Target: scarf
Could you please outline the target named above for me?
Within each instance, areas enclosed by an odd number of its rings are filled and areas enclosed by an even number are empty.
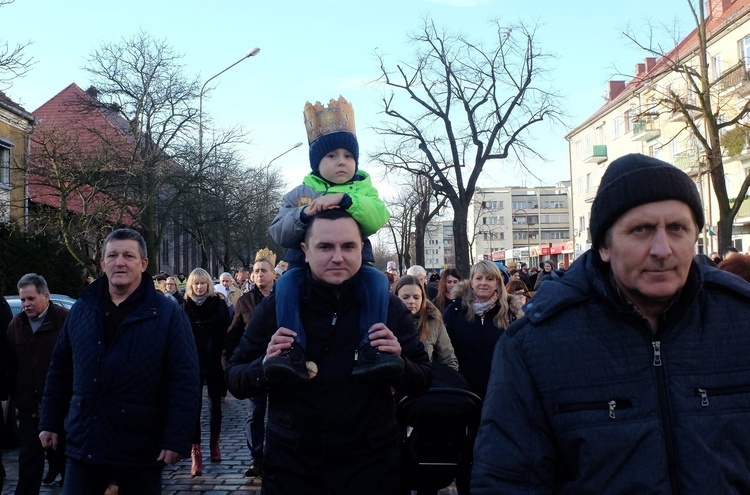
[[[473,302],[473,309],[475,314],[480,317],[484,317],[485,314],[494,307],[497,301],[497,295],[493,294],[492,298],[487,301],[482,303],[480,302]]]
[[[199,306],[203,304],[206,300],[208,297],[208,293],[207,293],[202,296],[197,296],[193,294],[189,296],[195,304]]]

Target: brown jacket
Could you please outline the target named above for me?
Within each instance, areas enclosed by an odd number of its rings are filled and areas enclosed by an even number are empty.
[[[224,342],[222,354],[222,366],[226,369],[227,364],[239,343],[251,318],[255,308],[264,298],[257,286],[252,285],[251,290],[241,296],[235,305],[235,315],[227,331]]]
[[[15,316],[8,327],[7,336],[11,351],[10,361],[11,397],[20,415],[32,416],[37,414],[54,348],[61,329],[69,310],[50,302],[44,321],[36,333],[32,332],[27,315],[22,312]]]

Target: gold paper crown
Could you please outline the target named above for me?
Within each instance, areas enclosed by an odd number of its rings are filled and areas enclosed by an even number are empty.
[[[268,248],[264,248],[257,251],[255,259],[256,263],[260,259],[264,259],[264,258],[269,260],[271,265],[274,266],[276,265],[276,255]]]
[[[330,100],[327,108],[318,101],[313,105],[307,102],[304,108],[304,117],[308,140],[311,143],[322,136],[336,132],[349,132],[356,135],[353,106],[346,99],[340,96],[338,100]]]

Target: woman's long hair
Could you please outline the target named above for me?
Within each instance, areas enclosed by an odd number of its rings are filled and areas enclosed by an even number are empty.
[[[421,302],[420,307],[417,313],[418,317],[417,328],[421,341],[424,342],[429,335],[429,321],[436,319],[442,320],[440,313],[431,302],[427,300],[424,287],[416,276],[406,275],[397,280],[393,287],[393,294],[397,296],[400,289],[406,286],[413,285],[419,287],[421,295]]]
[[[435,300],[435,305],[441,312],[445,310],[451,300],[444,294],[446,293],[447,281],[448,275],[456,278],[459,282],[463,279],[460,273],[456,268],[447,268],[442,271],[438,286],[438,294]]]
[[[185,296],[192,298],[193,294],[193,282],[205,282],[207,285],[207,296],[215,296],[216,294],[211,277],[207,271],[201,268],[195,268],[190,274],[187,280],[186,285]]]
[[[476,274],[481,274],[487,276],[491,276],[498,281],[498,285],[496,293],[497,299],[496,304],[500,309],[493,320],[493,324],[500,329],[506,329],[509,324],[508,317],[509,310],[507,292],[503,280],[503,276],[499,269],[493,262],[486,260],[481,260],[471,267],[469,279],[462,296],[462,306],[466,316],[466,320],[470,322],[474,321],[476,315],[473,308],[473,304],[477,299],[476,295],[471,287],[471,282]]]

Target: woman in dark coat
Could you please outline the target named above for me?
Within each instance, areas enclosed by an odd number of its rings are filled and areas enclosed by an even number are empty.
[[[460,272],[455,268],[445,268],[440,276],[438,287],[438,294],[432,301],[433,303],[441,313],[446,309],[453,299],[452,292],[454,288],[462,279]]]
[[[208,395],[210,402],[210,457],[212,462],[220,462],[219,436],[221,429],[222,414],[221,409],[221,397],[226,395],[221,358],[223,340],[230,323],[229,311],[224,301],[216,295],[210,275],[203,269],[197,268],[189,275],[186,286],[184,309],[191,323],[198,353],[200,367],[201,385],[206,384],[208,388]],[[191,454],[192,459],[191,476],[202,476],[202,456],[200,448],[201,438],[201,427],[199,418],[195,431]]]
[[[453,345],[456,357],[460,365],[459,371],[469,384],[470,390],[484,399],[489,378],[492,357],[496,342],[511,322],[522,315],[520,302],[509,296],[505,288],[502,274],[497,266],[490,261],[482,260],[475,264],[471,269],[469,280],[460,282],[452,293],[456,298],[445,311],[443,317],[448,334]]]

